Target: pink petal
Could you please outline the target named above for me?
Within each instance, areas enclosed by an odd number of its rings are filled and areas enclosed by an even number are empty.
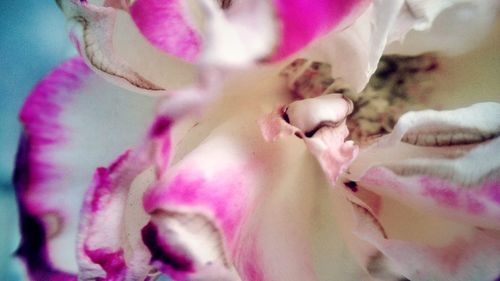
[[[141,209],[133,206],[127,207],[127,203],[131,201],[130,187],[133,181],[145,167],[133,157],[132,151],[127,151],[107,168],[102,167],[97,169],[94,178],[94,183],[87,192],[82,211],[82,219],[80,223],[78,247],[79,271],[81,277],[89,279],[102,278],[106,280],[122,280],[130,275],[145,276],[149,269],[146,265],[141,268],[138,255],[142,256],[144,266],[148,257],[147,251],[140,251],[140,241],[134,241],[132,233],[128,232],[130,228],[136,231],[145,224],[147,217]],[[138,214],[134,216],[126,216],[128,209],[133,209]],[[134,263],[130,264],[131,259]]]
[[[144,113],[152,109],[153,99],[122,91],[105,82],[90,71],[81,58],[76,58],[68,61],[57,68],[37,85],[21,110],[21,119],[25,128],[25,138],[19,152],[20,163],[17,172],[17,186],[20,205],[25,211],[21,222],[39,229],[36,239],[25,239],[20,249],[31,248],[22,253],[25,260],[37,258],[44,259],[50,268],[72,272],[76,272],[75,248],[79,213],[85,191],[90,184],[94,168],[100,164],[110,162],[116,155],[138,141],[138,133],[142,131],[150,116]],[[33,241],[41,242],[34,246]],[[30,271],[32,265],[28,263]]]
[[[500,149],[500,141],[498,137],[499,119],[499,103],[482,103],[466,108],[439,112],[431,110],[407,113],[400,118],[392,133],[371,147],[364,150],[351,168],[353,177],[360,177],[360,183],[372,191],[390,196],[424,209],[436,211],[448,217],[488,228],[499,228],[500,204],[498,197],[500,190],[500,181],[497,174],[500,164],[496,159],[487,159],[493,154]],[[474,147],[467,149],[466,145]]]
[[[166,182],[157,184],[145,197],[145,208],[154,216],[152,221],[163,235],[160,240],[175,251],[165,249],[165,255],[174,256],[182,256],[189,261],[190,267],[180,268],[159,259],[153,261],[162,264],[161,269],[172,276],[197,274],[206,271],[211,267],[219,268],[222,276],[230,275],[235,270],[233,264],[247,280],[258,280],[264,277],[266,270],[257,265],[255,273],[246,268],[255,261],[248,254],[259,256],[264,253],[254,252],[259,243],[254,236],[247,236],[242,231],[249,226],[250,214],[263,194],[272,190],[265,191],[266,182],[264,178],[266,169],[277,170],[270,166],[271,162],[266,163],[263,159],[270,159],[260,147],[256,144],[260,142],[258,136],[251,133],[256,131],[257,127],[249,131],[240,131],[241,121],[224,126],[216,131],[198,147],[174,167]],[[306,270],[300,274],[308,277],[307,264],[300,267]],[[251,239],[253,240],[244,242],[240,239]],[[228,138],[231,134],[235,137]]]
[[[134,2],[131,7],[131,15],[144,36],[154,45],[165,52],[187,60],[192,61],[198,58],[205,63],[214,65],[234,66],[251,63],[266,58],[272,61],[282,59],[295,53],[320,36],[325,34],[341,24],[346,25],[352,22],[359,12],[365,8],[368,1],[322,1],[313,5],[305,1],[267,1],[263,0],[253,1],[234,1],[227,7],[218,7],[215,1],[195,3],[194,7],[174,1],[140,0]],[[194,26],[197,21],[204,23],[196,30]]]
[[[88,279],[103,278],[107,280],[117,280],[130,279],[147,280],[158,275],[156,271],[149,265],[149,261],[155,254],[155,250],[148,250],[141,237],[141,228],[145,227],[150,217],[142,208],[141,199],[147,187],[153,182],[162,177],[170,159],[170,153],[172,148],[171,137],[173,122],[162,116],[158,116],[151,126],[146,139],[142,144],[126,152],[119,157],[107,168],[98,168],[95,173],[93,183],[86,195],[83,208],[79,231],[78,256],[81,277]]]
[[[130,14],[140,31],[149,41],[153,45],[165,52],[189,61],[194,61],[200,53],[201,45],[201,38],[197,31],[193,29],[184,14],[184,9],[182,1],[176,0],[136,0],[130,8]]]
[[[145,208],[152,216],[151,224],[143,230],[143,239],[152,251],[160,251],[153,255],[151,263],[167,274],[181,280],[201,280],[208,274],[219,280],[233,280],[239,276],[244,280],[315,280],[315,274],[311,258],[311,250],[308,243],[312,238],[308,232],[309,216],[314,200],[304,200],[310,186],[303,184],[294,184],[296,180],[309,178],[303,174],[315,166],[303,167],[296,171],[284,170],[286,162],[302,163],[302,157],[290,152],[301,148],[300,142],[296,142],[289,148],[263,142],[258,134],[258,126],[252,122],[256,116],[238,116],[238,120],[232,120],[217,128],[198,146],[173,166],[164,181],[156,184],[146,193],[144,201]],[[287,240],[279,239],[280,233],[287,233]],[[187,135],[186,139],[198,135],[195,131]],[[272,247],[274,251],[266,251],[266,247]]]
[[[309,1],[299,0],[272,0],[279,21],[280,31],[280,38],[275,51],[271,57],[271,60],[277,60],[282,59],[298,51],[306,46],[315,39],[330,32],[341,23],[352,21],[353,15],[365,8],[368,1],[315,1],[313,6]]]
[[[316,161],[306,154],[306,145],[294,136],[275,143],[266,143],[258,134],[259,127],[257,123],[264,109],[254,104],[256,95],[273,101],[285,99],[268,93],[281,93],[283,85],[275,82],[276,71],[269,72],[259,71],[258,76],[248,71],[229,77],[235,81],[228,81],[220,100],[195,127],[191,128],[183,139],[179,141],[175,153],[172,157],[172,165],[160,179],[149,188],[144,197],[144,205],[152,219],[142,230],[142,240],[151,253],[150,265],[177,280],[314,280],[327,278],[334,270],[342,280],[359,280],[366,276],[357,259],[350,254],[351,246],[345,245],[343,230],[334,224],[337,220],[348,221],[349,213],[343,218],[333,218],[329,185],[322,174],[318,174]],[[166,100],[161,111],[170,116],[177,116],[175,105],[184,104]],[[343,112],[332,111],[329,117],[346,114],[349,108],[345,100],[339,98]],[[340,129],[339,137],[343,139],[346,133]],[[241,87],[242,80],[252,86]],[[321,242],[327,238],[328,248]],[[286,232],[287,239],[281,239]],[[334,259],[335,266],[329,264]],[[351,247],[356,248],[354,241]],[[343,197],[338,197],[342,203]]]

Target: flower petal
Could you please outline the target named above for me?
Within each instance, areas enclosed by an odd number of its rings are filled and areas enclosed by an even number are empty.
[[[275,272],[276,276],[269,276],[272,267],[286,269],[286,267],[267,264],[266,260],[272,259],[272,253],[259,251],[260,243],[266,243],[265,232],[274,233],[271,220],[260,226],[250,226],[262,223],[252,217],[250,212],[257,212],[256,204],[260,199],[264,200],[268,192],[280,192],[269,188],[266,181],[271,180],[283,172],[281,164],[270,156],[283,153],[281,148],[274,146],[274,150],[261,144],[256,124],[250,127],[252,116],[238,116],[239,121],[230,121],[215,131],[199,146],[184,158],[173,168],[166,182],[157,184],[145,197],[145,207],[153,216],[152,222],[162,236],[155,238],[163,242],[163,253],[152,260],[160,265],[160,269],[174,277],[201,274],[211,268],[219,268],[222,276],[234,275],[233,263],[245,280],[284,280],[277,277],[291,272]],[[276,250],[284,253],[305,245],[298,238],[305,234],[297,224],[302,224],[300,215],[296,221],[285,223],[282,227],[291,227],[295,231],[288,241],[283,241],[282,245],[276,245]],[[287,261],[298,265],[295,274],[299,274],[299,279],[314,280],[311,265],[307,260],[307,249],[304,255],[290,255],[279,263]],[[274,209],[275,205],[268,203],[266,208]],[[241,131],[242,124],[248,124],[245,131]],[[185,264],[187,267],[178,267],[176,263]],[[182,263],[177,256],[187,261]],[[169,259],[159,258],[166,255]]]
[[[351,212],[337,218],[331,207],[331,190],[325,176],[319,172],[317,164],[306,152],[306,146],[298,139],[294,137],[271,143],[264,142],[258,134],[258,121],[262,114],[274,105],[290,102],[291,96],[285,89],[284,81],[280,79],[275,67],[228,74],[221,98],[177,145],[171,166],[159,182],[152,185],[145,195],[144,204],[152,219],[142,230],[143,241],[152,253],[151,265],[178,280],[189,280],[233,280],[238,277],[244,280],[326,280],[334,270],[342,280],[361,280],[366,274],[358,262],[367,256],[360,253],[361,259],[351,255],[349,251],[356,251],[356,242],[346,245],[342,237],[353,235],[334,224],[339,221],[348,222]],[[343,112],[332,111],[322,107],[323,117],[342,119],[350,106],[344,99],[336,97]],[[344,201],[341,193],[335,200]],[[283,233],[287,233],[287,240],[281,239]],[[241,87],[242,83],[247,83],[250,87]],[[328,239],[328,248],[322,241]],[[171,110],[161,110],[167,114]]]
[[[204,33],[203,53],[200,58],[201,62],[207,64],[234,67],[250,64],[267,56],[272,52],[277,37],[276,33],[275,20],[272,7],[268,0],[257,0],[253,1],[245,0],[243,1],[233,1],[230,7],[226,10],[222,10],[215,5],[215,1],[202,1],[200,7],[204,14],[203,35]]]
[[[148,184],[154,180],[154,174],[151,169],[146,169],[148,162],[136,158],[136,150],[126,152],[107,168],[100,168],[96,171],[93,184],[86,195],[83,208],[79,231],[78,251],[79,277],[83,279],[90,279],[121,280],[126,279],[143,280],[151,273],[151,269],[148,265],[150,254],[142,243],[139,230],[146,224],[149,217],[142,208],[141,199],[143,193]]]
[[[165,52],[189,61],[194,61],[200,53],[201,47],[201,39],[199,34],[191,25],[185,17],[184,12],[187,8],[182,5],[186,5],[178,0],[135,0],[130,8],[130,13],[135,23],[141,32],[149,41],[153,45]]]
[[[499,228],[500,204],[498,197],[500,190],[500,181],[499,177],[500,162],[488,156],[496,153],[500,148],[500,141],[498,137],[500,129],[500,103],[482,103],[466,108],[439,112],[431,110],[407,113],[400,118],[393,132],[363,152],[350,169],[353,178],[358,178],[360,183],[375,192],[401,198],[407,202],[422,208],[435,210],[450,217],[488,228]]]
[[[300,100],[290,103],[283,112],[278,109],[260,120],[260,125],[264,138],[269,141],[276,140],[280,137],[292,134],[293,133],[304,140],[304,142],[309,150],[317,159],[333,186],[340,175],[346,170],[348,166],[356,156],[358,149],[352,141],[344,141],[349,133],[345,121],[346,116],[352,111],[352,103],[344,98],[339,94],[331,94],[317,97]]]
[[[359,0],[357,1],[315,1],[313,6],[309,1],[297,0],[272,0],[279,21],[280,31],[280,39],[270,60],[275,60],[282,59],[300,50],[317,38],[331,31],[341,23],[347,25],[359,12],[365,8],[368,1]]]
[[[113,47],[116,55],[124,59],[131,68],[152,82],[169,92],[179,90],[191,85],[196,81],[198,73],[196,65],[176,57],[163,52],[150,44],[137,28],[130,14],[124,11],[117,10],[114,25],[112,40]]]
[[[366,5],[367,1],[321,1],[311,5],[306,1],[299,0],[295,1],[266,0],[250,1],[221,1],[217,7],[216,1],[201,1],[188,4],[175,1],[138,0],[133,3],[131,9],[131,14],[142,33],[150,42],[164,51],[188,60],[193,60],[199,55],[202,62],[213,65],[235,66],[247,64],[266,58],[271,61],[280,60],[298,51],[315,39],[341,24],[348,25]]]
[[[316,41],[298,55],[314,60],[329,62],[332,66],[332,73],[334,78],[339,77],[343,79],[352,87],[355,92],[361,92],[376,69],[379,60],[388,44],[403,39],[406,34],[414,29],[421,31],[422,37],[427,35],[426,31],[432,26],[435,19],[442,13],[446,12],[442,19],[450,15],[455,18],[460,18],[457,14],[447,10],[450,7],[461,6],[459,1],[441,1],[437,4],[432,1],[404,1],[400,0],[388,1],[380,1],[376,0],[371,3],[362,15],[358,17],[352,25],[338,32],[332,32]],[[490,9],[493,1],[484,1],[488,3],[476,4],[472,3],[465,5],[467,9],[471,7],[477,8],[477,18],[481,18],[480,24],[471,29],[479,31],[471,42],[477,43],[480,38],[484,38],[493,20],[496,8]],[[438,21],[435,29],[443,30],[443,23]],[[427,51],[446,49],[446,47],[428,48]],[[461,40],[460,43],[450,43],[445,46],[463,45]],[[409,43],[409,48],[421,44]],[[457,39],[462,40],[462,35],[459,31]],[[483,20],[481,16],[483,12],[488,15]],[[437,36],[437,40],[441,40],[441,36]],[[388,53],[400,53],[394,51]]]
[[[85,57],[91,67],[106,78],[128,89],[149,94],[155,94],[165,89],[172,89],[193,81],[194,69],[191,65],[173,57],[164,54],[148,44],[136,29],[135,25],[131,22],[130,15],[124,11],[129,7],[123,3],[101,3],[79,2],[66,0],[60,2],[60,6],[72,24],[70,36],[80,54]],[[172,67],[177,68],[177,72],[170,71]],[[163,72],[160,76],[159,72]]]
[[[138,0],[131,5],[131,15],[144,36],[154,45],[163,51],[189,61],[199,60],[206,64],[213,65],[234,66],[251,63],[267,55],[271,52],[275,38],[271,5],[266,0],[250,1],[234,1],[227,8],[224,2],[219,4],[215,1],[172,1]]]
[[[61,65],[39,83],[28,98],[21,112],[21,119],[25,128],[25,137],[19,153],[20,162],[16,172],[16,186],[20,205],[23,210],[22,220],[24,235],[31,235],[28,227],[35,227],[39,230],[37,239],[24,239],[20,249],[25,249],[20,254],[27,261],[31,275],[38,269],[28,262],[35,260],[44,261],[49,268],[71,272],[76,272],[76,262],[73,248],[76,243],[76,237],[79,213],[84,193],[90,183],[94,169],[100,164],[109,162],[119,153],[139,141],[138,136],[151,117],[147,112],[153,109],[153,99],[120,90],[107,83],[90,71],[81,58],[74,58]]]
[[[456,0],[448,0],[437,3],[434,1],[407,1],[406,7],[409,14],[417,15],[417,20],[412,30],[403,36],[399,35],[398,41],[395,41],[387,47],[386,53],[391,54],[416,55],[428,52],[441,52],[447,55],[456,55],[465,53],[475,47],[486,38],[491,29],[495,24],[497,11],[499,7],[498,1],[490,0],[475,2]]]
[[[445,243],[438,245],[426,244],[414,241],[404,241],[399,238],[391,238],[391,232],[388,233],[389,238],[385,235],[384,220],[379,221],[369,211],[358,205],[353,206],[359,224],[355,234],[376,246],[381,251],[372,257],[369,266],[369,270],[371,274],[389,281],[401,272],[406,278],[396,280],[457,280],[461,281],[472,280],[484,281],[496,279],[500,273],[500,247],[498,233],[477,229],[469,229],[466,233],[457,231],[452,228],[442,229],[442,234],[448,235]],[[423,222],[418,220],[406,218],[404,208],[398,208],[398,216],[403,220],[416,224]],[[425,225],[419,225],[419,229],[426,230]],[[432,221],[427,218],[427,222]],[[401,224],[397,227],[401,229]]]
[[[317,61],[324,61],[331,64],[333,77],[340,77],[346,81],[356,92],[360,92],[365,86],[369,78],[374,72],[384,49],[391,31],[397,23],[397,18],[403,6],[403,1],[399,0],[389,1],[373,1],[363,13],[353,24],[345,29],[338,32],[332,32],[315,42],[300,55]]]
[[[152,91],[162,90],[162,88],[149,81],[130,68],[124,60],[115,55],[112,48],[112,40],[114,21],[117,12],[114,8],[108,7],[100,7],[85,3],[78,3],[71,1],[59,1],[60,6],[68,18],[75,21],[75,27],[70,35],[78,50],[88,61],[91,66],[111,79],[116,82],[127,87],[137,88],[141,90]]]

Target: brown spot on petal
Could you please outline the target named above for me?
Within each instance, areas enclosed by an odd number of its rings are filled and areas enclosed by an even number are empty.
[[[113,29],[113,24],[107,21],[112,21],[112,19],[107,19],[108,15],[96,13],[91,15],[97,19],[90,21],[83,15],[74,16],[73,19],[81,25],[83,30],[83,51],[89,62],[94,68],[114,77],[122,79],[134,86],[138,88],[153,91],[165,90],[146,79],[126,65],[127,64],[113,54],[110,53],[109,46],[112,46],[112,42],[108,42],[111,38],[107,39],[101,38],[97,33],[97,29]]]
[[[455,146],[477,144],[493,139],[500,136],[500,132],[484,132],[473,129],[457,129],[449,131],[437,131],[433,132],[419,131],[408,132],[403,136],[402,141],[403,142],[418,146]]]
[[[389,265],[390,261],[380,252],[377,252],[376,254],[369,258],[366,268],[368,272],[371,276],[375,277],[381,280],[385,280],[390,281],[390,280],[399,281],[409,281],[409,279],[405,277],[398,273],[394,272],[391,269]]]
[[[63,220],[62,219],[58,214],[54,213],[47,213],[41,216],[41,218],[44,224],[47,237],[48,239],[52,238],[56,236],[61,232],[62,228],[62,224]]]

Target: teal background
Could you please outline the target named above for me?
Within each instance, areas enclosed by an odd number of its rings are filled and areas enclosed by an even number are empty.
[[[0,281],[10,281],[23,280],[20,273],[21,269],[19,262],[13,259],[12,254],[19,242],[18,219],[11,178],[17,143],[21,128],[17,116],[18,112],[30,90],[36,83],[55,66],[67,58],[75,54],[67,36],[65,20],[54,1],[30,0],[21,0],[7,1],[0,1],[0,124]]]

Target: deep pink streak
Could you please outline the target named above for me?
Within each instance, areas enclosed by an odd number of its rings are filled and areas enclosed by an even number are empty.
[[[251,237],[249,241],[245,241],[246,245],[245,246],[246,251],[244,256],[238,261],[239,265],[237,268],[242,271],[242,275],[246,278],[243,280],[261,281],[265,280],[263,273],[261,261],[261,253],[259,253],[259,250],[263,250],[257,246],[256,237]],[[240,251],[242,249],[237,249]]]
[[[195,61],[201,49],[201,39],[198,33],[191,27],[183,13],[182,4],[179,0],[136,0],[130,8],[130,13],[135,23],[141,32],[151,44],[165,52],[190,62]]]
[[[130,154],[130,150],[129,150],[119,156],[108,168],[102,167],[97,168],[94,175],[93,184],[89,191],[87,191],[91,193],[90,207],[90,211],[95,215],[102,207],[104,197],[111,196],[111,195],[115,189],[120,186],[113,182],[112,176],[119,168],[123,166],[125,162],[128,158]]]
[[[170,133],[170,130],[174,122],[171,118],[163,116],[158,116],[155,120],[150,130],[150,137],[155,138],[160,138]]]
[[[149,136],[151,144],[155,147],[155,152],[154,161],[156,165],[156,173],[157,178],[162,178],[164,173],[168,172],[168,165],[170,160],[171,148],[171,129],[175,121],[168,117],[159,115],[161,116],[157,116],[149,130]]]
[[[150,212],[162,206],[192,206],[196,208],[200,207],[208,210],[215,217],[217,226],[221,227],[231,246],[236,233],[236,229],[240,224],[243,218],[244,213],[249,208],[248,195],[249,191],[245,189],[242,179],[241,172],[230,171],[215,177],[209,181],[200,174],[194,171],[182,171],[166,186],[160,186],[152,189],[149,193],[145,195],[144,203],[146,211]]]
[[[483,214],[486,210],[486,208],[477,198],[470,194],[466,194],[466,203],[468,212],[475,215],[479,215]]]
[[[363,3],[369,2],[364,0],[316,0],[314,3],[309,0],[273,0],[281,26],[280,30],[281,36],[276,50],[272,56],[271,61],[279,60],[284,58],[303,48],[309,43],[316,38],[327,33],[344,20],[351,15],[354,9],[360,8]]]
[[[106,248],[102,248],[91,250],[86,247],[84,250],[86,255],[90,258],[92,262],[101,266],[106,273],[106,277],[95,279],[99,280],[116,281],[123,280],[125,276],[127,267],[125,262],[123,250],[122,249],[115,251]]]
[[[391,188],[398,194],[405,194],[416,197],[421,196],[419,200],[423,199],[427,201],[432,200],[440,207],[450,208],[463,211],[472,215],[480,215],[486,213],[487,209],[483,201],[486,200],[496,202],[499,198],[495,197],[500,194],[500,186],[498,181],[486,181],[480,185],[472,187],[463,187],[442,179],[429,176],[420,176],[415,180],[407,178],[399,179],[393,174],[381,168],[373,168],[361,179],[365,184],[377,186],[380,188]],[[417,188],[418,194],[410,195],[411,190]]]
[[[442,206],[454,208],[458,208],[460,204],[459,199],[460,199],[457,190],[454,190],[452,186],[451,187],[447,181],[436,179],[431,177],[423,176],[419,181],[423,188],[422,193],[423,196],[432,198],[435,202]]]
[[[403,183],[397,180],[397,178],[390,172],[382,168],[372,168],[362,177],[361,181],[369,185],[373,185],[382,188],[389,188],[393,189],[397,193],[407,192],[407,191]]]
[[[59,66],[37,84],[23,106],[20,113],[20,119],[24,126],[25,132],[30,141],[30,154],[28,155],[29,167],[29,172],[27,190],[23,199],[30,210],[43,212],[43,203],[38,199],[48,192],[57,190],[57,187],[52,189],[49,184],[51,181],[56,180],[63,176],[58,168],[46,158],[46,152],[58,146],[64,145],[68,140],[68,133],[67,129],[63,127],[60,117],[66,104],[71,103],[84,85],[86,77],[91,74],[91,70],[87,67],[82,58],[77,57],[69,60]]]
[[[490,181],[486,181],[481,189],[485,192],[483,192],[487,197],[487,198],[498,204],[500,204],[500,179],[495,179]]]
[[[31,233],[23,233],[23,237],[30,237],[30,243],[24,243],[20,246],[26,248],[28,252],[23,254],[26,259],[29,273],[35,280],[77,280],[76,275],[65,273],[54,267],[47,254],[49,239],[45,236],[46,226],[40,216],[49,213],[55,213],[62,219],[66,219],[67,211],[59,206],[47,206],[45,199],[49,195],[59,191],[65,187],[50,185],[51,182],[63,176],[58,167],[47,159],[47,151],[62,145],[67,141],[68,133],[67,129],[63,127],[60,116],[67,103],[71,103],[79,93],[79,89],[84,86],[86,78],[91,72],[81,58],[73,58],[63,63],[42,79],[35,87],[21,109],[20,118],[24,126],[24,135],[29,145],[21,167],[16,167],[22,170],[22,185],[17,187],[17,194],[21,211],[21,224],[26,232],[26,228]],[[35,240],[32,235],[39,235]]]

